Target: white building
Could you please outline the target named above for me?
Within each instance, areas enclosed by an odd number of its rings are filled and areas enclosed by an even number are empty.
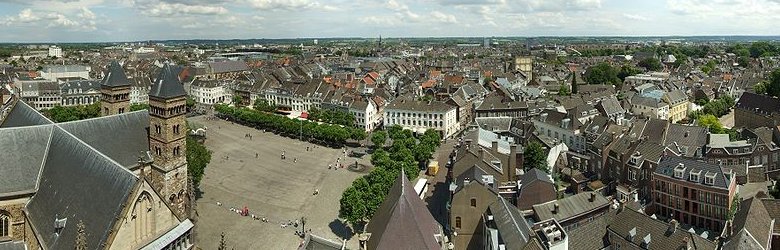
[[[349,108],[349,112],[355,117],[355,126],[359,128],[363,128],[367,132],[373,131],[381,123],[382,119],[382,115],[378,106],[375,101],[370,98],[366,98],[363,100],[357,101],[351,104]]]
[[[559,112],[554,110],[546,110],[540,114],[538,119],[533,120],[534,127],[540,136],[543,135],[555,139],[556,141],[565,143],[568,149],[581,153],[585,151],[587,143],[580,129],[582,125],[579,120],[566,113]]]
[[[145,47],[139,47],[134,50],[134,52],[138,54],[151,53],[155,52],[155,48]]]
[[[51,57],[61,58],[63,55],[62,49],[60,47],[54,46],[52,46],[48,48],[48,56]]]
[[[20,88],[21,95],[20,98],[38,110],[48,109],[61,104],[60,88],[56,82],[50,81],[43,79],[23,80],[15,79],[15,85]]]
[[[61,106],[66,106],[89,105],[99,101],[101,96],[100,89],[100,82],[91,80],[76,80],[72,81],[62,82],[59,84],[61,95]]]
[[[215,80],[207,80],[195,79],[190,86],[190,95],[196,103],[206,105],[212,105],[232,102],[232,93],[228,86],[230,82]]]
[[[51,81],[55,81],[59,78],[78,78],[89,79],[89,73],[91,70],[91,66],[77,65],[48,65],[43,67],[43,69],[39,71],[41,77],[47,80]]]
[[[650,97],[638,96],[638,95],[631,98],[631,109],[632,113],[636,115],[640,115],[651,118],[655,118],[659,119],[668,120],[669,116],[669,105],[665,102],[661,100]]]
[[[441,102],[436,101],[428,102],[399,98],[390,103],[385,109],[384,123],[386,127],[397,125],[421,134],[428,129],[433,129],[439,131],[443,138],[448,138],[454,135],[460,129],[460,125],[457,119],[457,107]]]

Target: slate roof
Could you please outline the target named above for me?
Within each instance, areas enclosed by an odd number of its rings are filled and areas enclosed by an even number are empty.
[[[607,226],[613,221],[616,216],[616,212],[612,210],[598,217],[587,223],[567,232],[568,236],[569,249],[584,250],[600,250],[608,247],[610,243],[605,236]]]
[[[739,99],[735,106],[735,107],[744,109],[749,111],[753,111],[757,109],[765,114],[777,113],[780,109],[780,99],[764,95],[757,94],[745,91]]]
[[[664,106],[668,106],[667,104],[663,102],[653,98],[636,95],[631,99],[631,103],[634,105],[646,106],[647,107],[659,108]]]
[[[367,249],[385,250],[386,249],[429,249],[433,250],[442,248],[435,237],[440,233],[439,225],[432,216],[423,202],[419,197],[408,180],[406,175],[402,170],[386,197],[370,221],[366,229],[371,235],[367,243]]]
[[[506,246],[506,249],[521,249],[527,245],[532,238],[533,234],[531,227],[525,219],[519,209],[502,197],[499,196],[498,200],[488,206],[489,211],[492,215],[497,229]]]
[[[475,120],[476,124],[482,129],[495,132],[499,132],[510,131],[512,123],[513,117],[476,117]]]
[[[0,128],[20,127],[37,125],[50,124],[53,122],[51,121],[26,103],[22,101],[18,101],[11,110],[4,120],[0,124]]]
[[[775,220],[773,231],[776,234],[780,234],[780,199],[776,199],[766,198],[761,200],[770,217]]]
[[[457,193],[467,185],[474,183],[478,183],[484,186],[489,190],[498,195],[497,185],[499,180],[494,176],[489,174],[484,170],[478,166],[474,165],[462,173],[456,178],[457,188],[453,193]],[[491,181],[492,181],[492,186],[487,184]],[[466,183],[466,179],[469,179],[468,183]]]
[[[583,192],[578,194],[555,201],[534,205],[533,208],[535,216],[540,222],[549,219],[555,219],[561,223],[572,218],[580,215],[600,208],[609,206],[609,201],[601,194],[594,192]],[[553,213],[555,204],[559,204],[559,210],[557,213]],[[591,194],[595,194],[595,197],[594,201],[589,201]]]
[[[532,168],[531,170],[525,172],[525,173],[520,179],[522,185],[526,185],[536,181],[541,181],[550,183],[554,183],[551,177],[545,172],[537,169],[536,168]]]
[[[244,61],[224,61],[220,62],[209,62],[208,65],[211,69],[211,70],[214,74],[230,72],[245,71],[249,70],[248,66],[247,65]]]
[[[602,112],[604,112],[607,116],[615,114],[625,113],[625,111],[618,100],[613,96],[609,96],[611,97],[606,98],[599,103],[598,106],[601,107]]]
[[[46,249],[74,249],[78,221],[83,221],[88,231],[87,235],[88,249],[102,248],[108,239],[108,235],[121,213],[124,204],[138,179],[135,175],[70,134],[60,129],[54,129],[46,159],[40,179],[38,190],[26,207],[27,213],[36,233],[42,241]],[[55,233],[54,222],[67,217],[66,226],[59,233]]]
[[[769,240],[773,231],[773,221],[763,203],[758,198],[750,198],[742,201],[738,210],[733,219],[733,230],[734,234],[732,239],[725,244],[724,249],[749,249],[744,246],[745,240],[755,240],[755,243],[761,246],[765,249],[770,249]],[[751,237],[746,237],[743,239],[744,234],[740,234],[742,230],[746,230]]]
[[[644,238],[649,234],[651,241],[647,249],[653,250],[658,249],[658,250],[679,249],[687,249],[685,243],[686,239],[690,240],[692,244],[692,249],[716,249],[716,244],[695,234],[682,229],[678,228],[672,233],[668,232],[669,224],[652,218],[646,215],[633,210],[624,208],[623,210],[617,213],[611,223],[608,224],[607,230],[621,236],[621,238],[626,239],[632,229],[636,229],[636,233],[633,239],[633,243],[640,247]],[[626,245],[626,248],[630,249],[632,248]]]
[[[389,103],[385,110],[398,110],[407,111],[430,112],[447,112],[452,110],[457,108],[444,102],[435,101],[427,102],[415,100],[411,100],[408,98],[401,97]]]
[[[0,129],[0,158],[5,163],[0,165],[0,197],[34,192],[38,181],[39,174],[47,152],[49,139],[51,135],[52,126],[35,126],[33,127]]]
[[[112,61],[108,67],[107,71],[104,78],[101,82],[101,86],[114,87],[119,87],[130,86],[131,84],[126,75],[122,66],[116,61]]]
[[[98,151],[112,159],[128,169],[138,164],[138,157],[148,157],[146,153],[149,149],[148,135],[145,129],[148,127],[149,115],[147,110],[142,110],[118,115],[61,123],[57,125],[61,127]],[[112,139],[106,140],[105,135],[111,135]],[[122,131],[120,134],[114,131]]]
[[[686,168],[682,178],[690,182],[689,175],[691,171],[701,171],[698,184],[705,185],[705,176],[708,174],[715,174],[714,179],[713,187],[727,189],[730,181],[727,179],[719,165],[676,156],[666,156],[661,158],[660,162],[653,173],[672,178],[674,178],[674,169],[680,164]]]
[[[703,147],[707,144],[707,138],[708,132],[706,128],[697,126],[689,126],[673,123],[668,125],[668,127],[664,136],[664,145],[673,148],[680,147],[680,148],[684,147],[686,152],[682,155],[689,157],[697,157],[701,156]]]
[[[185,96],[186,93],[182,84],[179,79],[177,74],[173,71],[171,65],[165,65],[155,80],[150,91],[149,96],[164,99],[176,97]]]

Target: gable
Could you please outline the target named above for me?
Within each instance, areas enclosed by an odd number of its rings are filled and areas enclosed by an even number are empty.
[[[145,246],[179,225],[180,221],[173,212],[173,210],[163,201],[161,196],[153,189],[147,180],[143,179],[141,183],[135,187],[131,195],[126,203],[126,208],[120,218],[119,225],[110,245],[110,249],[119,248],[127,248],[138,249]]]

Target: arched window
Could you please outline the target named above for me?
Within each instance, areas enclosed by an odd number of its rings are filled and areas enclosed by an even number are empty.
[[[458,229],[462,228],[461,227],[461,217],[456,217],[455,223],[455,227]]]
[[[155,217],[153,213],[153,209],[151,196],[145,192],[138,197],[133,209],[133,215],[135,230],[135,237],[136,241],[143,240],[154,233],[155,229],[154,221]]]
[[[0,210],[0,238],[5,237],[9,237],[10,235],[10,225],[11,221],[9,213],[3,210]]]

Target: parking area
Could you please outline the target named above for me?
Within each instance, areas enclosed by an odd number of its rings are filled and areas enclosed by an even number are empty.
[[[345,159],[343,150],[325,147],[264,132],[222,120],[209,120],[204,116],[187,118],[189,122],[207,127],[206,147],[213,152],[211,161],[200,184],[202,195],[197,202],[196,208],[198,219],[195,232],[197,243],[201,249],[217,249],[221,233],[225,233],[228,248],[243,249],[296,249],[301,240],[294,232],[302,227],[285,226],[281,224],[305,218],[307,231],[334,240],[340,240],[350,235],[347,228],[337,218],[341,194],[355,179],[364,174],[341,169],[328,169],[329,164],[335,166],[337,160],[343,164],[353,164],[357,161],[369,166],[370,156],[365,156],[361,159],[349,157]],[[242,209],[247,206],[250,216],[240,216],[230,208]],[[348,248],[357,249],[357,239],[353,236],[348,242]],[[280,159],[283,151],[287,159]],[[257,220],[250,218],[253,213]]]

